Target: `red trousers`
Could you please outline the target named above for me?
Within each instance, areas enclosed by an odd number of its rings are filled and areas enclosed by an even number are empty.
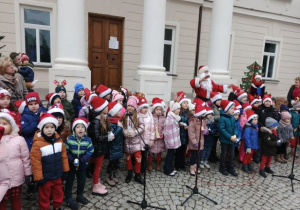
[[[53,208],[55,209],[60,207],[63,202],[64,194],[63,189],[62,191],[63,184],[61,178],[58,178],[58,179],[47,181],[45,185],[39,186],[38,191],[39,189],[39,209],[42,210],[49,210],[50,206],[50,198],[54,199],[53,200]]]
[[[260,165],[260,170],[264,170],[265,167],[268,167],[269,168],[271,163],[272,157],[273,156],[266,156],[262,155]]]
[[[93,180],[93,184],[98,184],[99,182],[99,178],[101,171],[104,158],[104,155],[100,157],[96,157],[92,159],[94,159],[95,167],[94,165]]]
[[[13,198],[9,199],[11,203],[11,209],[14,210],[21,210],[21,198],[19,197],[11,197]],[[0,203],[0,210],[6,210],[7,208],[7,201],[9,200],[3,199]]]
[[[293,138],[295,139],[290,139],[291,148],[295,148],[296,146],[296,137]],[[287,145],[288,145],[288,144],[287,143]]]
[[[254,149],[251,149],[251,153],[246,153],[246,151],[243,159],[242,164],[251,164],[252,162],[252,158],[255,151]]]
[[[136,173],[140,173],[141,169],[141,151],[138,151],[132,154],[127,154],[126,152],[126,162],[127,168],[128,170],[132,170],[132,161],[131,159],[133,155],[135,159],[135,171]]]
[[[161,161],[162,157],[162,153],[158,153],[156,154],[156,160],[159,164]],[[151,163],[152,163],[153,159],[155,159],[155,158],[152,158],[151,155],[155,155],[153,154],[150,155],[149,153],[148,158],[148,162]]]

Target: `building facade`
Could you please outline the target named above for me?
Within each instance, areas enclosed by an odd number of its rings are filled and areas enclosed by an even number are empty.
[[[0,45],[6,45],[1,51],[5,56],[14,51],[27,53],[35,65],[35,79],[39,80],[34,88],[43,95],[54,90],[53,79],[67,79],[68,98],[72,97],[73,87],[76,82],[82,82],[87,86],[103,83],[117,90],[121,85],[131,90],[141,90],[151,97],[160,92],[162,97],[168,92],[172,93],[164,99],[169,99],[176,92],[181,90],[191,95],[193,91],[188,82],[194,77],[197,66],[207,64],[209,59],[210,39],[212,39],[211,29],[213,17],[214,2],[210,0],[166,0],[165,5],[162,10],[161,2],[145,6],[148,0],[26,0],[0,0],[0,35],[5,36]],[[229,80],[218,79],[218,82],[240,84],[248,65],[255,61],[265,67],[266,91],[277,97],[285,97],[295,77],[300,76],[299,62],[300,58],[300,1],[292,0],[232,0],[233,4],[232,23],[228,25],[230,32],[229,52],[225,56],[228,61],[227,71]],[[159,8],[159,13],[148,13],[148,19],[156,19],[164,21],[163,30],[159,21],[151,25],[147,21],[146,12]],[[147,64],[152,63],[150,74]],[[151,49],[160,53],[151,54]],[[162,29],[164,40],[162,40]]]

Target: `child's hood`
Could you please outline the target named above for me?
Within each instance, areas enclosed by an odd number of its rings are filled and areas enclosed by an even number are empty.
[[[35,134],[33,139],[33,143],[39,141],[48,142],[42,137],[41,132],[40,130],[37,130]],[[60,135],[59,134],[55,132],[55,137],[56,141],[60,139]]]

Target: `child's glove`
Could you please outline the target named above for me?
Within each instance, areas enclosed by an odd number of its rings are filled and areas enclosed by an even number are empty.
[[[36,182],[38,187],[41,186],[45,185],[46,184],[46,180],[42,179]]]
[[[31,175],[27,175],[29,176],[25,176],[25,182],[28,186],[33,180],[33,176]]]
[[[246,153],[250,154],[251,152],[251,148],[247,148]]]
[[[240,141],[240,139],[238,137],[235,142],[237,145]]]
[[[277,142],[277,146],[280,146],[283,142],[282,138],[281,140],[280,138]]]
[[[208,135],[209,131],[207,129],[203,129],[202,132],[203,135]]]
[[[122,128],[123,128],[123,124],[119,121],[118,121],[117,125]]]
[[[0,141],[1,141],[3,134],[4,136],[4,131],[5,131],[4,127],[0,126]]]
[[[186,127],[188,125],[186,123],[182,122],[178,123],[181,125],[179,126],[183,126]]]
[[[109,132],[108,135],[108,141],[110,141],[114,140],[115,137],[113,133],[111,132]]]
[[[199,143],[195,143],[194,145],[193,143],[193,148],[198,148]]]

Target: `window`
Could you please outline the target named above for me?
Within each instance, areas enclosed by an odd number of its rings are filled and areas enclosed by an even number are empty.
[[[47,65],[51,64],[52,59],[51,54],[51,15],[50,11],[46,10],[42,10],[30,8],[22,8],[22,26],[23,24],[22,33],[22,41],[23,51],[28,55],[30,59],[34,64],[43,65]]]
[[[175,28],[173,27],[167,27],[165,28],[164,45],[164,52],[163,65],[166,69],[166,72],[173,73],[174,58],[175,38]]]
[[[276,63],[278,55],[279,42],[275,42],[267,41],[266,40],[264,48],[263,61],[263,65],[262,74],[265,79],[274,79],[275,77]]]

